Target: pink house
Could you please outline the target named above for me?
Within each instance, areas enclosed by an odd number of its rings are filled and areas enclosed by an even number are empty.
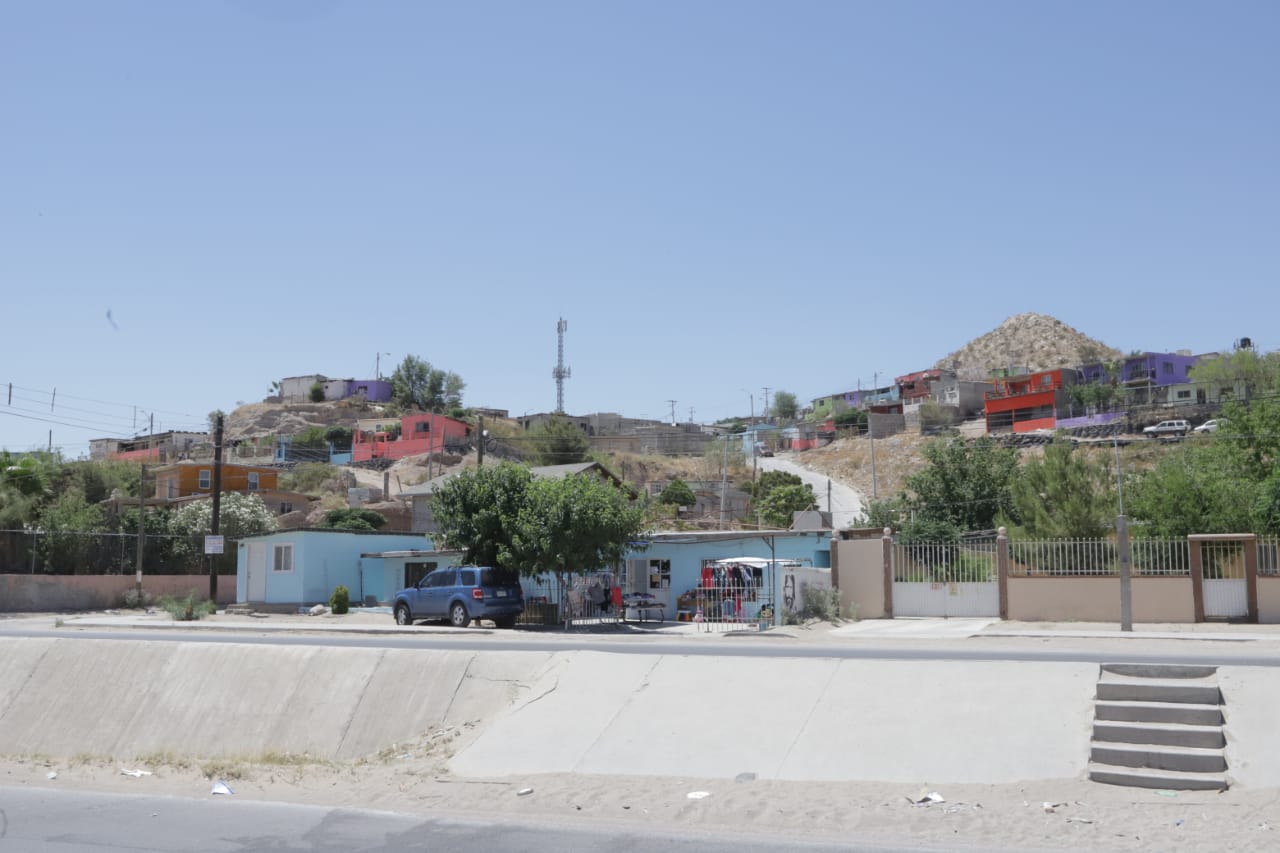
[[[396,437],[388,427],[396,421],[369,422],[361,421],[353,434],[352,461],[356,462],[379,458],[396,460],[414,455],[443,452],[464,445],[472,429],[466,422],[437,414],[428,413],[402,416],[399,420],[400,432]]]

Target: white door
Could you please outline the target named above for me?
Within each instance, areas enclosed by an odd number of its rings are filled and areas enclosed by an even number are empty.
[[[266,593],[266,579],[269,568],[267,564],[267,544],[262,542],[249,542],[246,563],[246,597],[249,602],[264,602]]]

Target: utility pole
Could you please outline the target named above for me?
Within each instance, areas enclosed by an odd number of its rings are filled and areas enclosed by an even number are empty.
[[[769,389],[767,386],[763,388],[763,407],[762,416],[767,423],[769,419],[770,403]]]
[[[145,486],[146,468],[145,463],[140,463],[140,477],[138,491],[138,507],[139,513],[137,535],[136,575],[136,584],[137,600],[140,607],[143,602],[142,593],[143,557],[145,538]]]
[[[667,400],[666,402],[669,404],[671,412],[671,422],[672,426],[675,426],[677,422],[675,411],[675,406],[678,401],[674,400]]]
[[[478,416],[478,456],[477,467],[482,467],[484,458],[485,440],[485,431],[483,425],[483,415]]]
[[[750,432],[751,449],[751,453],[753,461],[753,475],[752,479],[753,487],[753,492],[752,499],[755,500],[754,489],[754,485],[757,479],[757,474],[758,458],[755,445],[756,434],[753,428]],[[754,397],[752,393],[750,396],[751,414],[751,422],[754,427]]]
[[[723,530],[725,526],[727,482],[727,455],[729,440],[729,435],[727,434],[722,436],[723,447],[722,470],[722,474],[720,494],[720,510],[719,529]]]
[[[1121,632],[1132,632],[1131,560],[1131,554],[1127,522],[1123,506],[1122,476],[1119,451],[1118,439],[1113,433],[1113,444],[1117,471],[1118,513],[1116,521],[1117,545],[1119,557]]]
[[[211,534],[216,537],[219,533],[221,494],[221,479],[223,434],[224,420],[223,415],[220,411],[216,416],[214,444],[214,460],[212,490],[212,509]],[[216,603],[217,595],[217,589],[216,554],[209,554],[209,600]]]
[[[689,423],[694,423],[694,418],[695,408],[690,406],[689,411]]]
[[[871,444],[871,462],[873,481],[873,500],[878,499],[877,488],[876,461],[875,452],[875,439],[871,424],[871,412],[868,407],[868,434]],[[878,389],[878,371],[873,374],[873,385],[872,394],[874,395]]]

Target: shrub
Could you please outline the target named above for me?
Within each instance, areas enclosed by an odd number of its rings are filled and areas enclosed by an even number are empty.
[[[325,389],[319,382],[315,382],[310,386],[309,395],[310,402],[317,403],[325,402]]]
[[[841,612],[839,590],[832,588],[821,588],[802,583],[800,589],[800,593],[803,604],[800,610],[800,616],[806,619],[813,618],[830,622],[836,622],[842,620]]]
[[[160,598],[160,606],[170,614],[175,621],[195,621],[216,612],[216,605],[210,600],[198,598],[197,592],[193,591],[183,598],[166,597]]]
[[[346,614],[349,610],[350,594],[348,588],[344,585],[337,585],[329,601],[331,612],[334,614]]]
[[[140,591],[135,588],[126,591],[123,595],[123,607],[131,609],[139,609],[151,606],[154,602],[154,596],[145,590]]]

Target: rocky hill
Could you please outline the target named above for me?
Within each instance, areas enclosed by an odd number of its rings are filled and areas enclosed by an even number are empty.
[[[278,434],[290,435],[300,433],[313,426],[327,427],[334,425],[354,426],[357,419],[363,417],[377,417],[377,412],[367,408],[363,410],[352,405],[348,401],[296,404],[258,403],[242,405],[228,415],[224,427],[228,440],[240,440]]]
[[[1121,358],[1123,353],[1050,316],[1034,313],[1023,313],[1007,319],[995,329],[975,339],[936,363],[939,368],[954,368],[963,378],[984,379],[992,369],[1014,367],[1036,371],[1097,361]]]

